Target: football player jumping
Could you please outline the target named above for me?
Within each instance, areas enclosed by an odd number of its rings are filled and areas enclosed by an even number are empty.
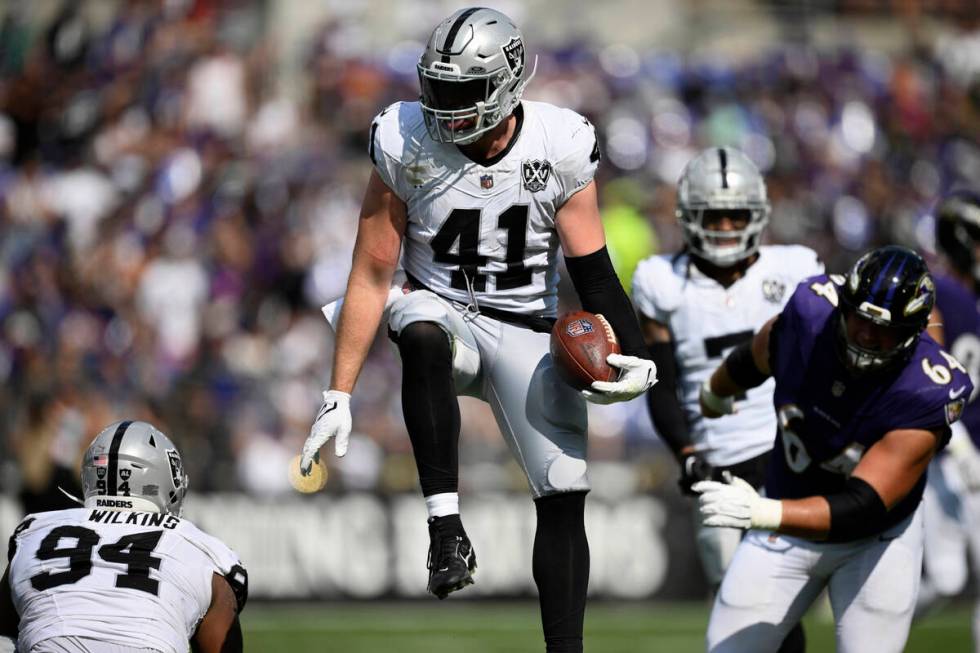
[[[980,562],[980,409],[975,392],[969,398],[961,420],[953,425],[953,434],[945,455],[937,456],[930,464],[928,482],[923,499],[925,531],[923,577],[917,610],[924,613],[941,598],[955,596],[963,590],[969,577],[968,557],[973,557],[975,571]],[[967,370],[975,386],[980,375],[980,195],[960,190],[944,198],[936,208],[936,239],[939,251],[946,257],[949,273],[935,276],[939,327],[937,337]],[[980,651],[980,602],[975,607],[973,617],[974,650]]]
[[[686,246],[680,253],[649,257],[638,266],[633,279],[633,295],[650,354],[658,369],[659,382],[647,395],[651,419],[681,465],[681,490],[690,495],[693,482],[709,479],[720,480],[724,471],[744,479],[757,489],[762,487],[776,425],[772,404],[773,379],[751,389],[738,401],[736,414],[715,421],[702,418],[698,403],[699,388],[730,350],[750,340],[768,320],[780,312],[799,282],[824,270],[814,251],[802,246],[759,246],[770,212],[764,180],[751,160],[739,150],[727,147],[705,149],[685,167],[678,184],[677,213]],[[698,552],[709,584],[716,590],[744,532],[739,529],[698,527],[696,537]],[[783,651],[804,650],[802,630],[793,630]]]
[[[340,315],[330,389],[302,452],[301,470],[309,470],[322,444],[334,437],[337,456],[345,453],[351,428],[350,395],[386,308],[388,330],[402,357],[402,406],[429,515],[429,591],[441,598],[471,582],[476,558],[460,519],[457,494],[460,417],[456,395],[475,396],[489,402],[504,437],[528,478],[538,517],[532,561],[548,651],[580,651],[590,557],[584,527],[584,497],[590,486],[586,474],[586,399],[602,403],[628,400],[647,390],[656,381],[632,307],[617,278],[607,253],[593,178],[600,158],[594,126],[573,111],[520,98],[534,71],[528,69],[522,33],[505,14],[485,8],[467,8],[454,13],[435,28],[417,65],[422,92],[419,102],[399,102],[382,111],[371,125],[369,154],[374,167],[362,205],[352,267]],[[559,244],[584,310],[604,314],[620,338],[623,355],[611,355],[608,362],[622,370],[618,379],[579,393],[558,379],[549,352],[549,332],[557,310],[557,251]],[[400,258],[411,290],[389,302],[389,287]]]
[[[34,653],[102,653],[143,652],[184,653],[190,647],[204,653],[231,653],[242,650],[242,636],[238,618],[247,598],[247,573],[233,550],[179,516],[188,484],[179,452],[169,438],[147,422],[123,421],[107,426],[92,442],[81,461],[85,507],[27,515],[11,536],[8,554],[10,563],[0,583],[0,634],[17,639],[17,651]]]
[[[736,348],[702,387],[700,399],[706,418],[731,413],[734,396],[773,377],[778,430],[767,473],[764,499],[752,486],[735,476],[727,483],[710,480],[695,483],[704,525],[751,529],[739,545],[717,595],[707,631],[708,649],[713,652],[773,652],[826,586],[836,623],[838,652],[875,651],[885,653],[902,651],[908,635],[921,573],[923,529],[920,507],[927,467],[935,452],[945,446],[973,386],[962,365],[924,332],[935,300],[935,286],[923,260],[911,250],[890,245],[863,255],[844,278],[820,275],[801,283],[780,315],[767,323],[751,341]]]

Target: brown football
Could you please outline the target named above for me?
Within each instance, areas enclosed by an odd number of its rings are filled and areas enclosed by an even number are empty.
[[[578,390],[588,389],[594,381],[614,381],[618,376],[618,370],[610,366],[605,360],[610,353],[620,353],[620,346],[612,328],[603,316],[584,311],[573,311],[559,317],[551,332],[550,349],[557,371],[563,380]]]

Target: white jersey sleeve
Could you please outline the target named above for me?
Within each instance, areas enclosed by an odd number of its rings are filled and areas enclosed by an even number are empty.
[[[670,322],[670,314],[676,310],[682,300],[682,279],[673,271],[672,255],[661,255],[647,258],[639,263],[634,273],[632,283],[633,303],[642,315],[666,325]]]
[[[211,601],[211,584],[214,573],[224,576],[244,601],[247,576],[237,556],[224,544],[176,516],[154,513],[80,508],[28,515],[11,538],[9,574],[13,601],[20,618],[18,649],[27,651],[38,642],[54,637],[83,637],[134,648],[151,648],[167,652],[184,653]]]
[[[372,164],[382,180],[400,199],[406,202],[409,190],[406,184],[404,171],[401,163],[404,157],[405,143],[403,132],[399,128],[399,122],[401,102],[396,102],[379,113],[371,123],[368,151]]]
[[[554,170],[560,188],[557,203],[560,207],[573,195],[587,186],[595,176],[600,158],[598,143],[594,126],[586,119],[570,109],[560,109],[560,116],[566,126],[567,137],[559,140],[555,144],[556,156]]]

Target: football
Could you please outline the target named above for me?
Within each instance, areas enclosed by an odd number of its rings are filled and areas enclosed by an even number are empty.
[[[573,311],[560,316],[551,331],[550,349],[557,371],[563,380],[578,390],[588,389],[594,381],[614,381],[618,375],[618,370],[610,366],[605,360],[610,353],[620,353],[620,347],[614,331],[603,316],[584,311]]]

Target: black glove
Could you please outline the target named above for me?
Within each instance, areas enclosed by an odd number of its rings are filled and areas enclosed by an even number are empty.
[[[705,480],[718,480],[717,470],[697,453],[691,453],[684,456],[681,460],[681,476],[678,483],[683,494],[691,496],[698,495],[691,489],[693,484]]]

